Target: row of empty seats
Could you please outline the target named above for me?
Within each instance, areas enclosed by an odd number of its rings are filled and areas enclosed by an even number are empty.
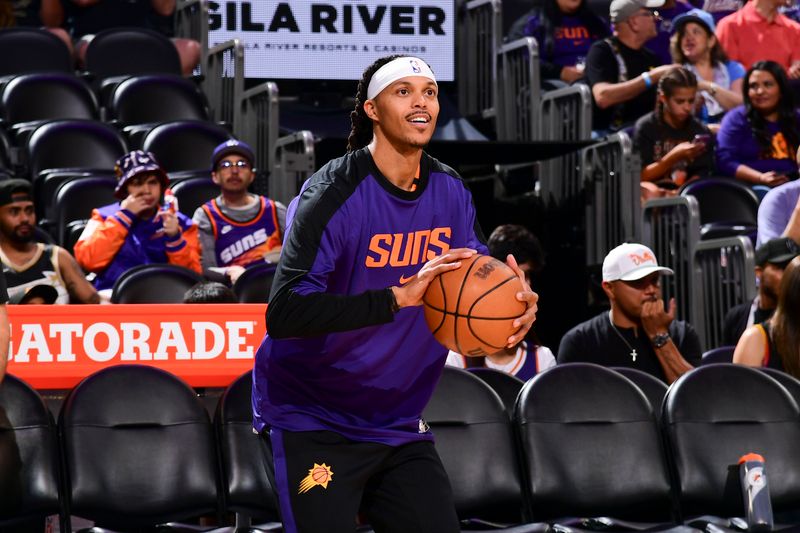
[[[799,382],[790,377],[736,365],[711,365],[687,373],[662,394],[663,402],[620,372],[587,363],[556,366],[524,384],[510,415],[494,388],[468,371],[447,367],[423,415],[435,434],[437,448],[450,478],[458,513],[466,529],[489,529],[487,522],[508,525],[510,531],[544,531],[553,524],[590,529],[646,529],[684,524],[703,529],[709,524],[728,526],[745,514],[735,466],[740,456],[753,451],[765,456],[772,506],[777,513],[796,510],[800,504],[800,458],[794,448],[800,435]],[[216,441],[205,412],[188,387],[165,372],[149,367],[132,365],[109,368],[87,378],[68,395],[59,417],[59,442],[57,447],[50,418],[33,391],[12,378],[0,388],[0,406],[6,413],[0,437],[22,457],[23,516],[69,513],[105,524],[145,525],[213,513],[217,503],[215,445],[220,448],[223,507],[232,512],[274,517],[275,499],[264,472],[262,443],[251,431],[250,374],[243,376],[224,394],[216,415]],[[54,462],[60,448],[66,467],[61,471]]]

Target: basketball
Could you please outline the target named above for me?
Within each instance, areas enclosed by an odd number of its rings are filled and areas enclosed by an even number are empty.
[[[437,276],[430,284],[423,298],[424,315],[428,326],[436,339],[447,348],[466,356],[483,356],[499,352],[505,348],[509,337],[519,329],[513,326],[513,321],[526,311],[526,303],[516,300],[516,294],[523,290],[523,285],[513,270],[502,262],[489,256],[475,254],[470,258],[462,260],[459,268]]]

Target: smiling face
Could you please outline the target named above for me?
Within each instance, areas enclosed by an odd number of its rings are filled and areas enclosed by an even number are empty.
[[[426,77],[412,76],[403,78],[389,85],[374,98],[364,103],[364,109],[367,115],[373,122],[373,130],[376,137],[382,137],[401,151],[405,148],[422,148],[428,144],[434,132],[439,112],[438,87],[433,81]]]
[[[681,30],[680,47],[688,62],[693,64],[704,58],[710,58],[711,51],[716,41],[714,36],[708,33],[705,27],[695,22],[687,22]]]
[[[780,88],[775,78],[770,72],[762,70],[753,70],[748,79],[748,87],[747,91],[748,97],[753,107],[762,115],[768,115],[776,111],[781,97]]]

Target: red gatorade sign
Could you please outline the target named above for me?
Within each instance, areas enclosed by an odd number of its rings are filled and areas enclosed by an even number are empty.
[[[24,380],[37,389],[69,389],[90,374],[106,367],[121,364],[141,364],[159,367],[181,377],[194,387],[224,387],[253,366],[254,355],[265,333],[265,304],[163,304],[153,305],[7,305],[11,328],[10,358],[8,372]]]

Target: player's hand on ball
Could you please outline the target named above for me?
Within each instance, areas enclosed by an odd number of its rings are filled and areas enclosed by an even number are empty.
[[[527,282],[524,272],[520,269],[513,255],[509,254],[505,263],[516,273],[520,280],[524,290],[516,294],[517,300],[525,303],[527,307],[526,312],[514,321],[513,326],[521,328],[515,334],[509,337],[508,342],[508,347],[510,348],[515,346],[524,339],[535,320],[538,307],[537,303],[539,298],[537,293],[533,292],[530,286]]]
[[[477,250],[465,248],[450,249],[448,252],[425,263],[415,277],[400,287],[392,287],[399,308],[414,306],[422,306],[422,299],[431,281],[442,273],[460,268],[460,260],[466,259],[476,254]]]

